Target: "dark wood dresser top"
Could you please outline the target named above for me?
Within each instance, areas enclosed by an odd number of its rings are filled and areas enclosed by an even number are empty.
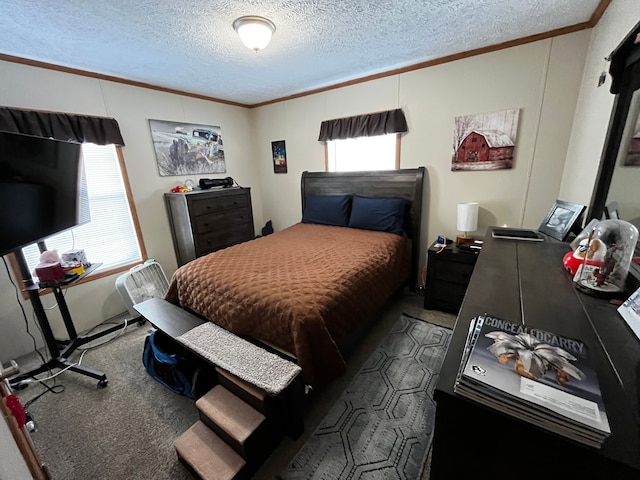
[[[570,274],[563,269],[562,258],[570,249],[569,244],[547,239],[543,242],[491,239],[490,227],[470,282],[442,368],[435,395],[437,403],[453,397],[458,401],[464,401],[453,390],[470,321],[474,316],[485,313],[490,315],[552,331],[563,336],[582,339],[589,348],[589,356],[597,371],[612,433],[604,443],[598,455],[638,470],[636,478],[640,478],[639,382],[640,378],[640,343],[609,300],[593,297],[575,289]]]

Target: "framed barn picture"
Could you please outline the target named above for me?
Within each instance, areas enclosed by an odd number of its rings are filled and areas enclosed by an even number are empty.
[[[451,171],[457,171],[469,170],[476,171],[508,169],[513,168],[513,157],[515,148],[519,114],[519,108],[479,114],[472,114],[455,117],[454,128],[454,139]]]

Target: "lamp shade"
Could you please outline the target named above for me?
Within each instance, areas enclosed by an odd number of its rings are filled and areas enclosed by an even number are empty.
[[[265,48],[269,43],[276,28],[274,23],[265,18],[257,16],[244,16],[237,19],[233,23],[233,28],[238,34],[245,45],[256,52]]]
[[[477,202],[469,202],[465,203],[459,203],[457,207],[457,230],[464,232],[472,232],[477,230],[477,226],[479,205]]]

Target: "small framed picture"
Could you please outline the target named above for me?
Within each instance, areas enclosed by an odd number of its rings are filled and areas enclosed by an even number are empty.
[[[605,219],[620,219],[619,208],[619,204],[615,201],[611,201],[605,205],[604,210]]]
[[[279,141],[272,141],[272,154],[274,169],[274,173],[287,173],[287,166],[286,153],[285,140]]]
[[[558,200],[557,199],[553,206],[548,213],[538,229],[541,232],[559,241],[565,241],[584,211],[586,206]]]

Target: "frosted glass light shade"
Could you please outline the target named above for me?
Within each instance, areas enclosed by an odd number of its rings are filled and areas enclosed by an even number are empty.
[[[457,207],[457,230],[464,232],[472,232],[477,230],[479,203],[477,202],[468,202],[466,203],[459,203]]]
[[[246,16],[236,19],[233,23],[233,28],[238,34],[245,45],[256,52],[265,48],[269,43],[276,28],[274,23],[265,18],[257,16]]]

